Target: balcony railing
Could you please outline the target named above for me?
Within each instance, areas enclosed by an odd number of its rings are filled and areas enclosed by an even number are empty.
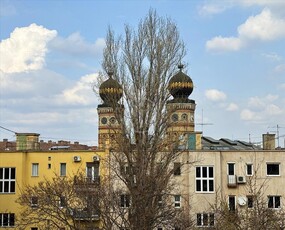
[[[236,175],[228,175],[228,187],[236,187],[237,185],[237,179]]]
[[[89,210],[85,209],[81,210],[75,209],[73,209],[69,211],[70,215],[76,220],[86,221],[90,220],[95,221],[99,220],[100,216],[100,211],[98,210]]]

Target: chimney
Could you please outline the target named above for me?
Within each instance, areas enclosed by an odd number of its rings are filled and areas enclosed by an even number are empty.
[[[263,149],[266,150],[275,150],[275,134],[271,134],[267,133],[268,134],[264,134],[262,135],[263,145]]]
[[[8,139],[4,138],[6,139],[3,139],[3,142],[8,142]]]
[[[39,135],[41,134],[33,133],[16,133],[16,150],[39,150]]]

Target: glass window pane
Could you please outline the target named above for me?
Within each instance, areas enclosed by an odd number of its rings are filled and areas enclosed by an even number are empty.
[[[213,180],[209,180],[209,191],[212,191],[210,192],[214,191],[214,181]]]
[[[9,179],[9,168],[4,168],[4,179]]]
[[[203,191],[208,191],[207,186],[208,188],[207,184],[207,180],[203,180]]]
[[[3,176],[4,168],[0,168],[0,179],[3,179]]]
[[[208,226],[209,222],[208,224],[208,214],[203,214],[203,226]]]
[[[9,192],[9,183],[10,182],[6,181],[4,183],[4,192],[7,193]]]
[[[11,179],[15,179],[15,175],[16,169],[15,168],[11,168]]]
[[[212,226],[214,226],[214,215],[212,212],[210,215],[210,221],[209,225]]]
[[[201,180],[196,180],[196,191],[201,191]]]
[[[0,181],[0,193],[3,193],[3,183],[4,182]]]
[[[267,164],[267,175],[279,175],[279,164]]]
[[[203,178],[206,178],[207,176],[207,167],[204,167],[202,168],[203,172]]]
[[[252,175],[252,164],[247,164],[247,175]]]
[[[209,177],[212,178],[214,177],[213,172],[213,167],[209,167]]]
[[[62,176],[66,176],[66,163],[61,163],[60,166],[60,175]]]
[[[270,196],[268,198],[268,208],[273,208],[273,198],[274,197]]]
[[[10,214],[10,226],[14,226],[15,224],[15,218],[14,214]]]
[[[15,181],[11,181],[10,184],[10,192],[13,192],[11,193],[15,192]]]
[[[279,208],[280,206],[280,196],[276,196],[275,199],[275,208]]]
[[[201,177],[201,168],[200,167],[196,167],[196,177]]]
[[[228,163],[228,175],[235,175],[234,172],[234,163]]]
[[[8,215],[9,214],[5,213],[3,215],[3,226],[8,226]]]
[[[201,226],[202,224],[202,220],[201,215],[199,212],[197,215],[197,226]]]

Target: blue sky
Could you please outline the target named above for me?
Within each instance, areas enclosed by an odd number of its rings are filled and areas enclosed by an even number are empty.
[[[66,0],[62,1],[52,0],[18,0],[0,0],[0,9],[0,125],[17,132],[33,132],[40,133],[43,140],[67,140],[90,144],[97,144],[97,106],[101,101],[92,91],[91,84],[96,81],[98,72],[101,68],[102,54],[106,32],[109,24],[117,34],[121,34],[126,23],[135,27],[151,8],[156,10],[159,16],[171,17],[178,27],[182,38],[186,44],[188,52],[184,62],[189,64],[188,73],[196,86],[190,98],[196,100],[196,122],[212,123],[203,127],[204,135],[219,139],[223,137],[247,141],[260,142],[263,133],[274,133],[279,124],[280,146],[284,145],[285,139],[285,0],[244,0],[204,1],[198,0],[186,1],[162,0],[152,1],[132,0],[126,1]],[[0,138],[16,139],[13,133],[0,129]],[[195,130],[202,130],[201,126],[197,125]]]

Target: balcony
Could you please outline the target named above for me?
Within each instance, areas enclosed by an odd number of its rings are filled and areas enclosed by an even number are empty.
[[[100,211],[98,210],[79,209],[78,209],[71,209],[73,210],[69,210],[70,215],[76,220],[79,221],[98,221],[100,217]]]
[[[234,188],[237,187],[237,179],[236,175],[228,175],[228,182],[227,183],[228,187]]]
[[[88,190],[95,190],[100,184],[100,176],[96,176],[92,178],[90,177],[83,178],[79,178],[75,176],[74,179],[74,183],[75,189],[79,191]]]

